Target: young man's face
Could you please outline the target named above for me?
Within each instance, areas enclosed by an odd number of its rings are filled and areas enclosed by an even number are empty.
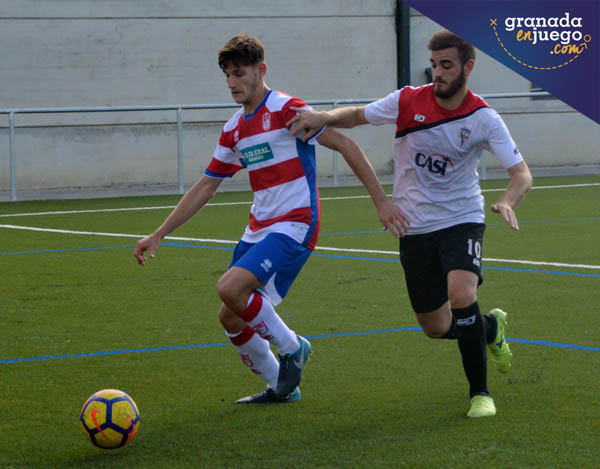
[[[236,65],[230,62],[224,70],[227,81],[227,85],[235,102],[239,104],[247,104],[253,101],[259,88],[264,73],[261,73],[261,64],[253,65]]]
[[[437,97],[444,99],[448,99],[455,95],[464,85],[468,74],[465,73],[465,68],[461,63],[458,51],[456,47],[449,48],[436,51],[431,51],[430,61],[432,69],[432,78],[434,86],[434,92]]]

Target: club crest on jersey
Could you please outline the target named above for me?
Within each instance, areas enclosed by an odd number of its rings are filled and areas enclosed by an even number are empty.
[[[455,169],[452,160],[447,156],[439,154],[433,154],[429,156],[419,152],[415,156],[415,164],[419,167],[426,169],[432,173],[439,174],[444,177],[450,167],[453,171]]]
[[[270,130],[271,126],[271,114],[267,112],[268,113],[263,114],[262,119],[262,127],[264,131],[266,131]]]
[[[421,123],[425,121],[426,117],[422,115],[417,113],[418,114],[415,114],[413,119],[416,121]]]
[[[460,143],[460,144],[462,148],[466,142],[468,145],[468,140],[470,139],[470,135],[471,131],[469,129],[465,128],[461,128],[459,133]]]
[[[257,164],[274,158],[271,148],[268,142],[263,143],[248,147],[240,150],[243,156],[243,162],[246,167],[253,164]]]

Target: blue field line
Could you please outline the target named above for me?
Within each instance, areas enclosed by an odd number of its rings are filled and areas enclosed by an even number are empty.
[[[579,218],[566,218],[548,219],[532,220],[528,220],[518,221],[519,225],[536,224],[562,223],[568,223],[586,221],[599,221],[600,217],[581,217]],[[486,222],[486,226],[503,226],[507,224],[502,221],[497,221],[495,222]]]
[[[593,277],[600,278],[600,274],[595,274],[574,272],[552,271],[536,269],[511,268],[505,267],[483,266],[482,269],[489,270],[496,270],[517,272],[538,273],[557,275],[577,276],[584,277]]]
[[[541,224],[564,223],[596,221],[600,221],[600,217],[581,217],[579,218],[562,218],[552,219],[530,220],[519,220],[519,225]],[[331,233],[320,233],[319,237],[341,236],[352,235],[358,235],[381,234],[390,235],[386,230],[363,230],[362,231]],[[493,221],[489,222],[485,222],[486,226],[505,226],[507,222],[501,221]]]
[[[495,270],[517,272],[534,273],[585,277],[600,278],[600,274],[576,272],[553,271],[538,269],[530,269],[510,267],[483,266],[482,269],[487,270]],[[132,244],[122,245],[108,246],[85,248],[57,249],[11,252],[0,252],[0,255],[34,254],[45,253],[55,253],[75,251],[89,251],[105,249],[122,248],[126,247],[130,248],[136,246]],[[387,258],[369,257],[313,253],[312,257],[318,257],[340,259],[400,263],[399,259],[395,258]],[[233,251],[234,247],[213,246],[209,246],[197,244],[190,244],[186,242],[163,242],[161,246],[182,247],[201,249],[218,250]]]
[[[112,351],[83,353],[60,355],[13,359],[4,360],[0,360],[0,364],[50,360],[60,359],[89,357],[113,355],[162,351],[203,348],[210,347],[217,347],[231,345],[230,342],[222,342],[224,343],[202,344],[197,344],[181,346],[172,346],[132,349]]]
[[[518,272],[536,273],[558,275],[590,277],[600,278],[600,274],[583,273],[575,272],[552,271],[537,269],[530,269],[507,267],[482,266],[482,269],[487,270],[496,270]],[[393,262],[400,263],[399,259],[389,258],[363,257],[342,255],[324,254],[312,254],[312,256],[319,257],[344,259],[363,260],[383,262]]]
[[[79,251],[90,251],[107,249],[122,248],[128,247],[130,248],[136,246],[133,244],[128,244],[126,245],[102,246],[97,247],[81,248],[72,248],[56,249],[34,250],[27,251],[5,252],[0,252],[0,255],[8,255],[31,254],[56,253]]]
[[[354,235],[375,234],[379,233],[380,234],[388,234],[388,232],[382,229],[380,230],[369,230],[350,232],[328,233],[319,233],[319,237],[340,236]]]
[[[537,269],[529,269],[506,267],[483,266],[482,269],[493,270],[498,270],[519,272],[538,273],[558,275],[580,276],[587,277],[593,277],[600,278],[600,274],[596,274],[572,272],[552,271]],[[399,259],[395,258],[384,258],[372,257],[354,256],[331,254],[326,254],[314,253],[310,256],[315,257],[358,260],[368,261],[389,262],[400,263]],[[206,249],[210,249],[235,250],[231,247],[217,247],[170,242],[168,243],[163,243],[164,245],[182,247],[186,247]]]
[[[310,257],[318,257],[339,259],[362,260],[368,261],[389,262],[400,263],[399,259],[395,258],[384,258],[370,257],[354,256],[331,254],[323,254],[313,253]]]
[[[4,364],[51,360],[61,359],[93,357],[139,353],[167,351],[191,349],[230,346],[231,342],[217,342],[219,343],[196,344],[180,346],[171,346],[131,349],[111,351],[71,354],[0,360],[0,364]],[[404,327],[402,328],[396,328],[349,332],[308,335],[304,336],[310,340],[317,339],[335,338],[353,336],[410,331],[422,332],[422,329],[418,327]],[[594,347],[559,343],[546,341],[519,339],[506,337],[507,342],[515,342],[530,345],[534,345],[599,352],[600,347]]]
[[[189,244],[186,242],[161,242],[161,246],[181,247],[196,248],[214,250],[221,250],[232,251],[236,248],[233,247],[221,246],[207,246],[203,245]]]
[[[591,351],[600,351],[600,347],[581,346],[579,345],[565,344],[546,341],[531,340],[511,338],[506,337],[506,340],[510,342],[514,342],[531,345],[538,345],[554,347],[584,350]]]

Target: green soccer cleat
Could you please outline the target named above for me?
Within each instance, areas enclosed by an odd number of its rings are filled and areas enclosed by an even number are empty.
[[[301,382],[302,375],[305,363],[307,362],[311,353],[311,347],[310,342],[303,337],[297,336],[300,345],[296,352],[283,356],[279,355],[280,363],[277,387],[275,392],[277,396],[287,396],[293,392]]]
[[[491,396],[483,395],[475,395],[471,400],[471,406],[466,416],[470,418],[478,418],[494,416],[496,414],[496,410],[494,402]]]
[[[275,390],[268,388],[256,394],[242,398],[234,402],[237,404],[259,404],[282,403],[289,403],[301,401],[301,394],[300,390],[297,386],[292,392],[282,399],[282,398],[277,397]]]
[[[489,315],[495,317],[497,322],[497,333],[493,342],[487,345],[491,354],[490,358],[500,373],[507,373],[511,365],[512,354],[505,337],[505,330],[507,322],[507,313],[499,309],[494,309],[490,311]]]

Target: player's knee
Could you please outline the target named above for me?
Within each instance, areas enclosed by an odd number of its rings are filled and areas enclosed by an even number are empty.
[[[417,315],[417,319],[425,335],[429,338],[437,339],[443,337],[448,330],[449,326],[450,318],[445,315],[436,314],[436,312],[432,312],[419,315]]]
[[[457,288],[449,291],[448,294],[450,302],[452,308],[463,308],[467,307],[473,303],[477,300],[476,291],[466,287],[464,288]]]
[[[435,326],[429,326],[427,327],[423,327],[423,331],[428,338],[437,339],[442,338],[447,331],[442,328]]]
[[[224,276],[217,282],[217,294],[225,305],[236,314],[240,314],[246,309],[249,294],[241,289],[239,286],[231,276]]]
[[[237,295],[228,277],[222,276],[219,280],[216,287],[217,293],[223,302],[230,307],[235,301]]]
[[[222,325],[224,329],[230,332],[234,331],[237,327],[237,322],[238,324],[239,318],[232,311],[227,308],[221,308],[219,312],[219,320]]]

